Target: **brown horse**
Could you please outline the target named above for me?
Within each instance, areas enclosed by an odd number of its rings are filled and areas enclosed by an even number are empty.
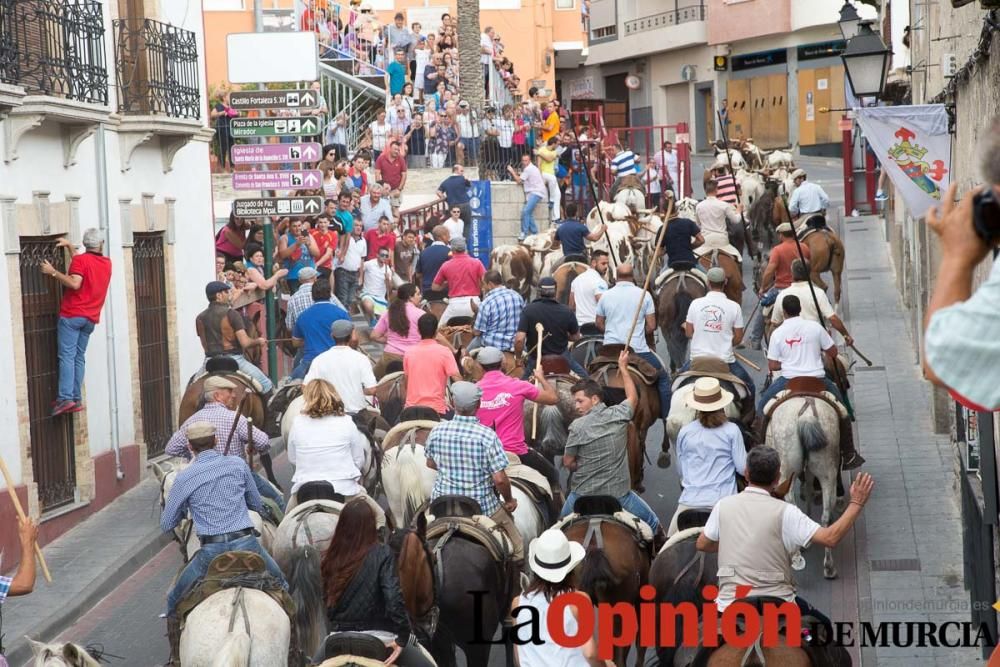
[[[568,539],[582,544],[587,552],[579,568],[579,588],[588,594],[594,603],[639,605],[639,589],[648,582],[650,563],[649,550],[639,543],[632,529],[608,516],[583,516],[562,527]],[[630,647],[615,647],[614,662],[619,667],[624,667]],[[637,636],[636,646],[636,665],[644,665],[645,648],[639,645]],[[591,521],[599,521],[600,525],[595,531],[591,530]]]
[[[571,286],[576,277],[588,270],[588,265],[577,261],[569,261],[562,264],[553,272],[552,276],[556,283],[556,301],[568,306],[571,292]]]
[[[715,249],[699,257],[700,264],[707,270],[715,266],[721,267],[725,273],[727,282],[724,291],[728,299],[738,303],[742,303],[742,293],[744,289],[741,264],[727,253]]]
[[[236,404],[241,407],[241,413],[248,418],[259,428],[264,428],[266,412],[264,402],[253,381],[250,377],[237,371],[217,373],[203,372],[192,377],[181,400],[178,415],[178,425],[182,424],[196,412],[204,406],[204,382],[210,375],[221,375],[238,386],[234,392]]]
[[[405,406],[405,377],[402,370],[384,375],[377,383],[374,395],[382,417],[390,428],[398,423],[400,414]]]
[[[694,299],[704,296],[707,292],[705,284],[688,272],[684,271],[673,274],[661,287],[657,299],[657,317],[660,328],[667,346],[672,370],[680,368],[687,359],[689,341],[683,327],[690,306]]]
[[[841,296],[842,277],[845,261],[845,249],[841,240],[830,228],[825,226],[825,220],[822,227],[816,231],[809,234],[801,240],[801,244],[809,248],[811,271],[811,281],[821,289],[825,291],[828,284],[821,278],[821,274],[827,272],[833,273],[834,305],[839,304]],[[817,218],[822,216],[814,216],[806,224]]]
[[[433,568],[433,558],[426,544],[426,514],[419,513],[412,524],[395,531],[388,542],[397,557],[397,568],[404,603],[418,633],[432,639],[436,631],[438,613],[436,584]]]

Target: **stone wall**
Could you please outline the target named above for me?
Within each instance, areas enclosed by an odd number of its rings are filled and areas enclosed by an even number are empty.
[[[493,247],[508,244],[516,244],[520,230],[521,211],[524,205],[525,199],[523,188],[515,183],[511,182],[498,182],[494,181],[491,185],[491,197],[493,217]],[[537,226],[540,231],[544,231],[549,228],[548,210],[544,202],[540,202],[536,207],[534,213]]]

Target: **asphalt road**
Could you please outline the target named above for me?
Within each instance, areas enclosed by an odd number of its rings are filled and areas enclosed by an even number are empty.
[[[168,655],[164,621],[158,617],[165,605],[165,596],[182,562],[177,546],[172,543],[61,635],[61,640],[104,646],[111,664],[132,667],[150,667],[162,664]],[[840,578],[833,581],[824,580],[822,574],[822,550],[815,548],[805,552],[806,569],[796,574],[800,594],[836,620],[848,620],[857,615],[857,589],[854,564],[854,545],[852,536],[843,542],[836,552]],[[669,520],[675,509],[680,488],[675,466],[661,471],[655,464],[662,438],[662,422],[658,422],[648,434],[647,451],[653,464],[646,464],[644,497],[664,523]],[[827,191],[834,205],[843,205],[843,189],[840,161],[813,159],[800,161],[808,168],[811,180],[818,182]],[[292,471],[282,455],[276,461],[276,475],[286,488]],[[755,350],[741,350],[743,354],[760,366],[766,367],[763,353]],[[748,290],[744,294],[743,311],[748,316],[757,298]],[[490,667],[504,665],[502,651],[494,648],[490,661]],[[697,174],[709,161],[705,158],[696,158],[692,171]],[[760,388],[764,373],[750,370]],[[745,283],[751,284],[749,263],[745,263]],[[811,516],[819,519],[819,507],[813,506]],[[668,358],[661,343],[657,349],[664,358]],[[700,184],[696,184],[697,195],[701,197]]]

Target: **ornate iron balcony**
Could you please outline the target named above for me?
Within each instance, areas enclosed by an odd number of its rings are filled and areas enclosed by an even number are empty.
[[[21,86],[30,94],[49,95],[91,103],[108,104],[108,85],[104,47],[104,27],[102,3],[90,0],[0,0],[0,81]]]
[[[118,110],[126,114],[164,115],[176,118],[200,119],[201,106],[199,90],[198,61],[195,33],[147,18],[143,19],[128,18],[113,21],[116,44],[116,75],[119,101]]]

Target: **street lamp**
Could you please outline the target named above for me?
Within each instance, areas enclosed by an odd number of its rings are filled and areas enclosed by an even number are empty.
[[[888,71],[891,53],[878,34],[872,30],[873,21],[860,21],[857,35],[848,42],[841,56],[853,94],[858,97],[878,97],[882,94]]]
[[[838,22],[842,35],[845,40],[850,40],[858,34],[860,17],[855,8],[848,0],[846,0],[843,6],[840,10],[840,16]]]

